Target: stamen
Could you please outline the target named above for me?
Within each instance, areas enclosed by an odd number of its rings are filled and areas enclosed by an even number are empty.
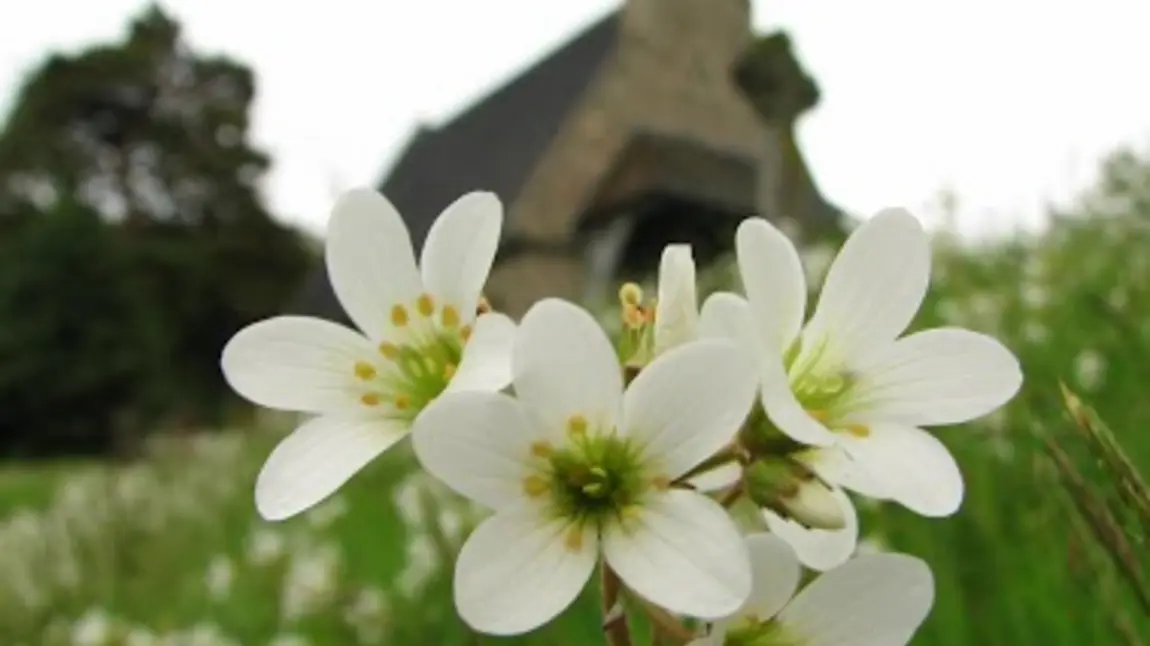
[[[454,364],[448,363],[444,365],[443,373],[444,379],[449,381],[453,378],[457,371],[457,368]]]
[[[829,420],[830,416],[829,412],[824,410],[807,410],[808,415],[820,422],[826,422]]]
[[[394,403],[396,409],[401,410],[407,409],[410,405],[410,397],[405,394],[399,394],[395,396]]]
[[[448,305],[443,308],[441,316],[441,321],[443,326],[450,329],[459,325],[460,321],[459,312],[452,306]]]
[[[637,306],[642,300],[643,293],[641,288],[637,283],[629,282],[624,284],[620,287],[619,294],[619,299],[622,305],[626,305]]]
[[[530,497],[535,498],[539,497],[547,493],[549,486],[547,481],[541,477],[536,475],[526,476],[523,482],[523,487],[524,493]]]
[[[652,479],[651,483],[654,488],[660,491],[665,491],[670,488],[671,484],[671,480],[665,476],[657,476]]]
[[[372,407],[378,406],[381,402],[381,398],[378,394],[374,393],[365,393],[360,398],[362,403],[367,406]]]
[[[569,418],[567,424],[567,432],[572,435],[576,435],[580,436],[585,435],[588,426],[588,422],[584,416],[576,414]]]
[[[865,438],[870,436],[871,432],[868,426],[857,424],[850,424],[845,426],[843,430],[852,435],[859,438]]]
[[[547,443],[542,441],[538,441],[531,444],[531,453],[533,456],[545,459],[552,457],[554,454],[554,449]]]
[[[392,307],[390,315],[392,324],[398,327],[403,327],[409,322],[409,316],[407,311],[401,304],[397,304]]]
[[[629,328],[634,329],[640,328],[645,323],[646,318],[642,310],[638,305],[626,304],[623,309],[623,318],[624,322]]]
[[[481,295],[477,305],[476,312],[477,315],[481,315],[490,312],[492,308],[489,301]]]
[[[567,549],[573,552],[578,552],[582,550],[584,533],[582,527],[577,525],[573,525],[568,530],[565,540],[565,545]]]
[[[400,355],[400,348],[394,344],[387,342],[382,342],[378,348],[379,352],[388,360],[395,361]]]
[[[463,326],[460,331],[461,340],[465,343],[469,340],[472,330],[471,326]]]
[[[368,381],[375,378],[377,374],[375,367],[371,364],[365,361],[357,361],[354,365],[354,375],[361,380]]]
[[[434,313],[435,307],[434,301],[431,296],[425,293],[419,296],[416,302],[419,313],[426,317],[430,317]]]

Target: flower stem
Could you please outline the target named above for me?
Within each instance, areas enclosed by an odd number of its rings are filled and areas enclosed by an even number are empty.
[[[631,638],[626,613],[621,604],[620,593],[622,587],[621,580],[604,560],[601,569],[601,592],[603,619],[603,629],[607,646],[632,646]]]
[[[684,482],[696,476],[713,470],[739,460],[740,457],[738,448],[733,444],[725,447],[710,457],[706,459],[679,477],[676,481]]]
[[[659,635],[668,638],[675,644],[687,644],[695,638],[694,632],[686,626],[676,617],[664,610],[633,594],[629,596],[638,603],[651,622],[654,628],[653,643],[659,643]]]
[[[728,509],[734,505],[742,495],[744,493],[742,481],[739,481],[730,487],[722,496],[719,501],[723,507]]]

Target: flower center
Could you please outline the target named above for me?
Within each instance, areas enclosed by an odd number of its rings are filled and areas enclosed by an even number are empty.
[[[583,417],[575,416],[568,423],[568,442],[561,448],[553,449],[548,446],[537,446],[533,451],[536,456],[544,458],[538,475],[528,476],[524,489],[531,497],[547,495],[555,515],[570,520],[579,528],[591,523],[599,527],[605,522],[620,520],[636,509],[649,489],[659,485],[661,481],[649,477],[642,467],[636,447],[613,431],[605,432],[588,429]]]
[[[815,417],[835,430],[834,421],[846,414],[852,389],[856,382],[855,376],[832,358],[826,341],[820,341],[808,351],[803,351],[800,341],[796,341],[784,359],[792,391],[802,407]]]
[[[804,646],[804,641],[785,630],[781,625],[773,621],[762,621],[752,616],[743,618],[732,626],[724,636],[723,646]]]
[[[389,416],[409,422],[424,408],[444,391],[455,374],[471,331],[470,326],[461,326],[459,312],[450,305],[438,307],[429,295],[423,294],[410,308],[398,303],[391,310],[391,322],[403,332],[396,341],[385,341],[378,346],[378,356],[354,362],[353,373],[362,388],[360,402],[370,408],[381,407]]]

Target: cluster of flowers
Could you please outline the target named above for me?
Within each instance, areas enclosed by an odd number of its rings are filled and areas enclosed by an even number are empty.
[[[847,490],[934,517],[954,514],[964,494],[961,473],[945,446],[921,427],[964,422],[999,408],[1019,390],[1023,378],[1015,356],[994,339],[962,329],[934,329],[902,337],[927,293],[930,266],[929,240],[917,220],[903,210],[882,211],[854,232],[829,268],[814,314],[804,323],[808,292],[799,256],[789,239],[763,218],[749,218],[737,229],[735,246],[744,294],[717,293],[699,307],[694,264],[688,245],[670,245],[662,256],[655,301],[645,301],[637,285],[620,289],[626,333],[617,348],[589,312],[560,299],[536,302],[518,323],[491,310],[481,295],[502,233],[502,206],[490,192],[466,194],[443,211],[428,233],[418,265],[407,229],[393,205],[373,191],[352,191],[337,201],[329,228],[325,261],[335,294],[361,333],[327,321],[284,315],[240,330],[223,351],[222,368],[233,389],[259,405],[315,415],[275,448],[256,482],[257,509],[269,520],[288,518],[326,498],[372,459],[410,434],[421,465],[448,487],[494,512],[470,535],[459,554],[454,577],[455,608],[476,631],[509,636],[535,630],[569,606],[601,567],[608,637],[619,623],[621,593],[646,608],[668,633],[703,644],[896,645],[906,644],[933,604],[933,578],[924,562],[902,554],[855,555],[859,524]],[[742,536],[728,509],[742,499],[759,506],[771,533]],[[827,572],[791,600],[800,580],[801,565]]]

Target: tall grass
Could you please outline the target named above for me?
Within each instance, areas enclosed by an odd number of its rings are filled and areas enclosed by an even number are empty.
[[[254,475],[275,439],[271,434],[236,431],[188,441],[169,440],[143,463],[114,469],[90,463],[31,469],[16,464],[0,469],[0,644],[19,646],[109,645],[284,646],[370,644],[489,644],[579,645],[601,643],[594,600],[588,597],[537,636],[512,640],[474,637],[456,619],[450,600],[450,558],[480,513],[412,469],[411,455],[398,450],[367,469],[336,497],[302,517],[280,524],[265,524],[256,518],[250,496]],[[919,646],[1070,646],[1143,643],[1150,634],[1148,615],[1098,542],[1058,473],[1045,440],[1071,437],[1075,421],[1065,410],[1060,381],[1093,405],[1134,467],[1146,471],[1150,456],[1150,167],[1133,155],[1119,155],[1107,165],[1099,186],[1042,234],[971,247],[943,233],[936,237],[933,288],[918,326],[960,325],[1003,339],[1023,361],[1027,385],[1014,403],[986,420],[940,431],[966,473],[967,493],[961,514],[946,520],[927,520],[895,507],[862,504],[868,548],[905,551],[929,560],[939,584],[935,608],[914,643]],[[1130,523],[1127,538],[1137,558],[1146,559],[1146,528]],[[833,249],[806,249],[814,285]],[[1095,455],[1067,449],[1066,458],[1089,476]],[[718,267],[706,278],[716,287],[730,284],[730,267]]]

